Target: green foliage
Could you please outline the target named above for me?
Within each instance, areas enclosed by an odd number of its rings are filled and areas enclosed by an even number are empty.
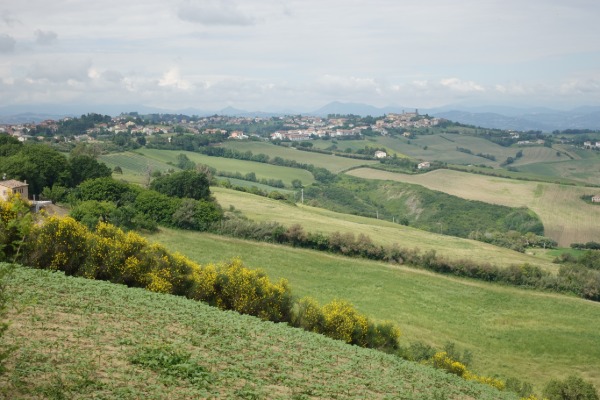
[[[163,376],[187,380],[195,386],[207,386],[213,379],[207,369],[201,365],[198,361],[193,359],[190,353],[176,347],[167,345],[160,345],[150,346],[146,345],[138,349],[129,359],[132,364],[141,366],[152,370]]]
[[[8,260],[15,261],[19,257],[21,248],[25,243],[28,236],[33,226],[34,220],[32,213],[30,211],[30,204],[25,200],[16,195],[12,197],[7,201],[0,200],[0,261],[4,261]]]
[[[66,187],[55,183],[52,187],[44,187],[44,188],[41,194],[42,198],[49,200],[56,204],[62,202],[66,200],[70,190]]]
[[[69,158],[69,166],[71,178],[70,186],[76,186],[85,180],[106,177],[110,177],[112,172],[106,165],[87,155],[80,155]]]
[[[134,230],[139,230],[156,231],[157,227],[156,222],[145,215],[139,212],[130,204],[118,207],[113,203],[104,201],[88,200],[77,203],[70,211],[70,216],[84,225],[91,230],[95,229],[99,222],[107,222],[119,227],[125,231]]]
[[[528,382],[522,381],[516,378],[507,378],[505,384],[505,390],[518,394],[522,398],[526,398],[533,395],[533,388],[532,384]]]
[[[306,202],[335,211],[370,217],[397,221],[417,228],[439,233],[466,238],[474,232],[481,234],[488,232],[507,232],[511,230],[524,234],[528,232],[543,234],[543,226],[537,216],[527,208],[514,208],[464,199],[428,189],[419,185],[388,181],[382,182],[345,176],[341,176],[332,184],[307,187],[304,192]]]
[[[78,193],[81,200],[109,201],[117,204],[117,205],[121,204],[128,199],[135,198],[135,195],[141,190],[123,182],[120,182],[108,177],[103,178],[93,179],[84,182],[78,186]]]
[[[542,394],[549,400],[598,400],[599,398],[598,393],[594,386],[576,375],[571,375],[562,381],[558,380],[551,380],[545,387]]]
[[[163,224],[171,225],[173,216],[176,210],[180,207],[182,200],[151,190],[144,190],[136,197],[134,205],[139,212],[151,219]]]
[[[206,200],[210,198],[209,180],[206,175],[195,171],[188,170],[188,171],[177,172],[170,175],[162,176],[152,181],[150,188],[158,192],[169,196],[183,198],[190,198],[198,200]]]
[[[91,230],[95,228],[99,221],[105,222],[109,222],[110,216],[118,208],[112,203],[104,201],[102,202],[94,200],[87,200],[79,203],[71,209],[70,216],[84,225]]]
[[[22,181],[27,180],[30,194],[40,194],[45,186],[51,187],[54,183],[63,184],[69,183],[69,171],[67,159],[57,151],[44,144],[26,144],[21,147],[19,152],[8,157],[0,157],[0,171],[7,174],[8,177]]]
[[[14,350],[14,347],[7,344],[5,334],[9,326],[9,325],[6,319],[8,304],[10,297],[7,290],[7,282],[14,267],[10,264],[0,263],[0,376],[6,371],[5,363],[7,359]]]
[[[177,161],[176,166],[181,169],[184,170],[192,170],[196,168],[196,164],[188,158],[185,154],[182,153],[177,156]]]
[[[4,157],[8,157],[18,153],[22,148],[23,144],[16,138],[10,135],[4,133],[0,133],[0,156]]]

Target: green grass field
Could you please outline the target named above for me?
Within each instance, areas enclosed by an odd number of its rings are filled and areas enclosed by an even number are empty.
[[[543,250],[535,249],[535,255],[521,253],[504,248],[494,246],[481,242],[433,233],[401,225],[393,222],[339,213],[319,208],[300,205],[292,205],[278,201],[246,193],[220,188],[211,188],[213,193],[225,211],[231,206],[240,211],[250,219],[258,221],[275,221],[287,226],[297,223],[303,226],[306,231],[313,232],[333,233],[337,231],[344,232],[362,233],[369,236],[377,244],[390,245],[397,243],[400,247],[412,249],[417,247],[423,252],[434,249],[437,253],[450,259],[471,259],[478,262],[488,262],[501,266],[529,263],[554,272],[558,267],[551,262],[551,258],[545,256]]]
[[[527,173],[531,173],[551,179],[560,178],[580,182],[587,184],[600,185],[600,153],[591,150],[571,149],[569,153],[575,155],[576,158],[572,160],[565,156],[561,156],[559,161],[551,162],[544,162],[530,163],[523,165],[514,163],[518,170]]]
[[[579,196],[598,193],[600,189],[577,186],[571,186],[537,182],[513,180],[448,170],[436,170],[425,174],[409,175],[364,168],[349,171],[350,175],[368,179],[392,180],[418,184],[434,190],[445,192],[462,198],[515,207],[525,206],[536,212],[544,224],[545,234],[558,242],[560,246],[568,247],[571,243],[578,242],[597,241],[600,236],[600,228],[597,223],[600,219],[600,207],[596,207],[581,200]]]
[[[316,167],[324,168],[334,173],[338,173],[353,167],[377,163],[377,160],[360,160],[323,154],[297,150],[291,147],[281,146],[274,145],[268,142],[250,142],[228,141],[221,146],[243,152],[250,151],[254,154],[268,154],[271,158],[280,157],[284,159],[294,160],[300,163],[312,164]]]
[[[8,291],[14,297],[9,316],[12,323],[5,337],[16,349],[8,360],[6,373],[0,376],[0,397],[8,399],[200,399],[392,399],[516,399],[515,395],[472,382],[380,352],[355,347],[315,334],[231,312],[224,312],[194,301],[98,281],[67,277],[63,274],[17,267]]]
[[[377,136],[368,138],[364,140],[337,140],[335,144],[339,150],[351,149],[356,150],[363,148],[367,145],[371,147],[385,147],[389,154],[393,154],[431,161],[436,160],[453,164],[483,164],[496,167],[508,157],[513,157],[519,149],[502,147],[485,139],[467,135],[442,133],[431,135],[419,135],[410,140],[403,137]],[[332,141],[315,141],[316,147],[325,148],[332,145]],[[477,156],[478,153],[489,154],[496,157],[496,161]],[[471,150],[473,154],[468,154],[457,150],[457,147]]]
[[[312,175],[309,171],[293,168],[248,161],[208,156],[192,152],[166,150],[148,149],[142,149],[136,152],[138,152],[150,159],[162,162],[171,162],[175,164],[177,155],[184,154],[192,161],[198,164],[205,164],[217,169],[217,171],[224,171],[232,173],[239,172],[243,175],[249,172],[255,172],[257,179],[280,179],[287,185],[291,185],[291,181],[298,178],[302,183],[307,185],[313,183],[314,179]]]
[[[376,319],[394,321],[403,330],[403,344],[419,340],[441,347],[448,341],[456,342],[460,348],[471,350],[476,357],[472,368],[479,373],[492,374],[496,373],[503,377],[516,377],[532,382],[539,390],[550,378],[561,378],[574,373],[580,374],[600,388],[600,346],[600,304],[566,296],[437,275],[426,271],[364,260],[346,258],[325,253],[263,243],[256,243],[206,234],[164,229],[148,237],[203,264],[239,256],[251,267],[264,269],[273,280],[282,277],[289,279],[294,293],[299,296],[311,296],[324,303],[338,297],[349,300],[361,311]]]
[[[113,174],[114,179],[122,179],[132,183],[140,184],[146,182],[147,170],[164,172],[170,169],[179,171],[180,169],[163,161],[149,158],[137,153],[131,152],[127,152],[123,153],[116,153],[103,155],[99,156],[98,160],[106,164],[109,168],[113,169],[117,166],[121,167],[123,174]]]
[[[147,149],[140,149],[133,152],[128,152],[104,155],[98,159],[105,163],[111,168],[118,165],[123,169],[122,179],[135,183],[140,183],[144,181],[149,164],[152,170],[165,171],[169,169],[179,170],[176,166],[178,154],[185,154],[189,159],[198,164],[205,164],[220,171],[234,173],[239,171],[242,175],[253,171],[258,179],[280,179],[289,187],[293,179],[298,179],[305,185],[312,184],[315,180],[309,171],[293,168],[248,161],[206,156],[198,153],[182,151]],[[115,174],[116,179],[121,175]]]

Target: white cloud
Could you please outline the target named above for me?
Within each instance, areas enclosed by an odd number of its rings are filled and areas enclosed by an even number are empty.
[[[563,83],[560,87],[560,93],[565,94],[600,94],[600,78],[596,77],[589,77],[583,78],[571,79]]]
[[[484,87],[472,81],[464,81],[457,78],[446,78],[439,81],[441,85],[456,91],[461,92],[481,92],[486,91]]]
[[[177,88],[177,89],[186,90],[190,89],[191,85],[188,81],[182,79],[178,68],[174,67],[166,72],[159,81],[159,86]]]
[[[340,76],[327,74],[318,78],[316,82],[317,86],[321,90],[329,92],[338,93],[341,95],[349,93],[364,92],[381,92],[381,86],[372,78],[363,78],[351,76]]]

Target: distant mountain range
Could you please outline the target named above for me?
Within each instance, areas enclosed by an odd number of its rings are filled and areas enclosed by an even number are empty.
[[[290,112],[247,111],[230,107],[219,110],[208,111],[191,108],[176,110],[169,110],[139,105],[98,105],[94,106],[72,105],[41,105],[0,107],[0,124],[7,124],[39,122],[48,119],[58,119],[68,116],[78,116],[92,112],[114,116],[126,112],[176,114],[204,116],[219,114],[218,115],[249,117],[266,117],[296,114],[320,116],[335,114],[345,115],[349,114],[378,117],[390,113],[413,112],[415,107],[390,106],[379,108],[367,104],[357,103],[332,102],[320,108],[309,112]],[[420,113],[447,119],[456,122],[488,128],[509,129],[518,131],[537,130],[548,132],[569,129],[585,129],[600,130],[600,107],[585,106],[566,111],[543,108],[521,108],[498,106],[470,107],[458,106],[447,106],[438,108],[419,109]]]

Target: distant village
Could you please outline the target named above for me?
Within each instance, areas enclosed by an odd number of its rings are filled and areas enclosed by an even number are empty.
[[[0,133],[7,133],[16,137],[21,141],[32,140],[42,140],[49,136],[34,134],[40,131],[58,133],[52,137],[56,140],[65,140],[88,141],[99,135],[126,133],[137,135],[154,135],[183,133],[194,134],[221,134],[230,139],[248,139],[251,135],[241,129],[227,129],[228,126],[237,127],[265,123],[276,120],[282,128],[270,134],[270,140],[301,141],[327,137],[335,138],[339,137],[360,136],[366,129],[381,135],[387,135],[390,129],[426,128],[439,125],[444,119],[420,115],[416,109],[414,112],[391,113],[373,120],[371,124],[365,124],[361,118],[338,117],[326,118],[311,116],[255,117],[241,117],[213,116],[190,119],[180,118],[175,118],[169,121],[157,123],[138,122],[128,114],[115,117],[107,122],[101,122],[70,138],[64,138],[59,135],[59,123],[72,119],[67,117],[59,121],[47,120],[38,123],[5,125],[0,125]],[[362,121],[355,126],[353,120]],[[409,136],[411,132],[405,132],[404,136]]]
[[[69,142],[94,141],[103,137],[125,134],[139,137],[154,136],[164,136],[170,143],[172,136],[180,134],[203,135],[221,135],[223,139],[239,140],[250,139],[294,142],[307,141],[322,138],[357,138],[364,135],[399,136],[411,139],[428,128],[437,127],[444,123],[452,123],[444,119],[419,114],[418,109],[407,113],[403,109],[402,113],[391,113],[378,117],[368,117],[331,115],[327,117],[300,115],[268,117],[242,117],[215,115],[202,117],[167,114],[153,114],[141,116],[136,113],[123,114],[116,117],[100,116],[103,120],[83,129],[72,130],[67,135],[61,127],[70,122],[78,119],[69,117],[58,120],[46,120],[36,123],[6,124],[0,126],[0,133],[8,133],[23,142],[30,140],[49,140]],[[540,132],[523,132],[495,130],[500,139],[519,146],[543,146],[545,141]],[[569,138],[563,137],[559,139],[561,143],[568,143],[584,149],[600,150],[600,141]],[[379,153],[374,156],[380,158],[387,156]],[[256,127],[263,127],[257,133]],[[424,165],[419,168],[428,168]]]

